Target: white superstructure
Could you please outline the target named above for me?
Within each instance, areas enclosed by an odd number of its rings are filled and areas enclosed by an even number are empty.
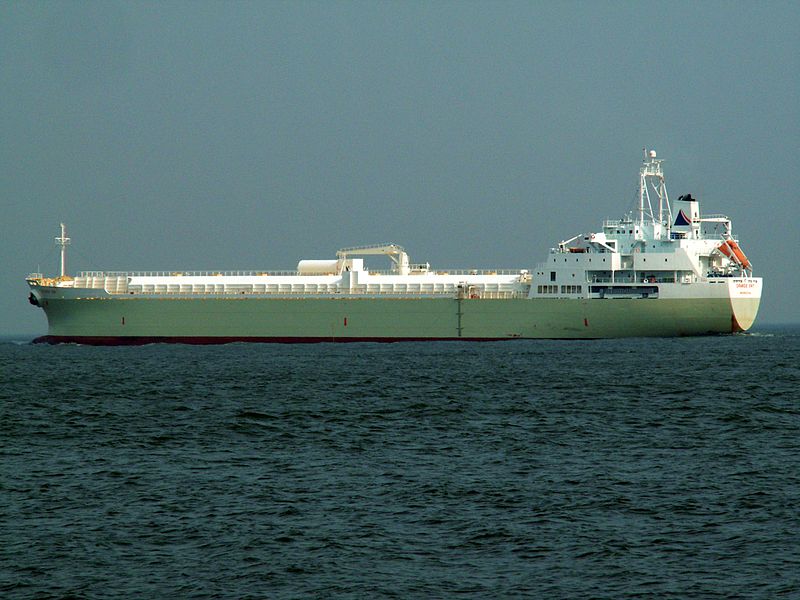
[[[672,209],[668,198],[661,160],[657,159],[655,151],[646,152],[640,174],[638,215],[621,219],[604,221],[601,231],[577,235],[551,249],[549,259],[538,265],[534,275],[531,296],[603,298],[607,295],[653,297],[700,297],[710,293],[706,286],[724,283],[730,278],[752,280],[752,266],[742,252],[732,232],[731,220],[725,215],[701,215],[698,200],[687,194],[679,197]]]

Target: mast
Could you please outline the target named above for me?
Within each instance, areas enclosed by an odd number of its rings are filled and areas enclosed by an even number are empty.
[[[55,243],[61,247],[60,254],[60,277],[64,277],[66,273],[66,246],[70,244],[70,238],[66,236],[66,227],[64,223],[60,223],[61,235],[55,238]]]
[[[640,169],[639,196],[639,222],[640,234],[645,224],[645,213],[649,214],[654,229],[653,234],[655,239],[660,239],[665,223],[665,215],[667,219],[666,226],[668,230],[672,220],[662,165],[663,160],[656,158],[657,154],[653,149],[649,153],[645,148],[643,163]],[[649,188],[652,188],[658,198],[658,209],[657,218],[653,210],[650,197]],[[645,202],[647,206],[647,212],[645,208]]]

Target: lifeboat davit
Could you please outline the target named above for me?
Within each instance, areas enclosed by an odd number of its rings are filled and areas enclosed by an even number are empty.
[[[750,269],[751,265],[745,254],[742,251],[738,244],[733,240],[725,240],[718,248],[723,255],[740,265],[744,269]]]

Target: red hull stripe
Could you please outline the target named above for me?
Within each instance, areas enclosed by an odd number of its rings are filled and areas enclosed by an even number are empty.
[[[71,343],[103,346],[140,345],[160,343],[172,343],[202,345],[224,344],[237,342],[258,343],[314,343],[333,342],[337,343],[362,342],[378,342],[382,343],[430,341],[508,341],[521,338],[469,338],[465,337],[439,338],[406,337],[402,338],[376,337],[252,337],[242,336],[220,337],[193,336],[189,337],[143,336],[68,336],[46,335],[34,339],[32,343],[41,344],[52,344]]]

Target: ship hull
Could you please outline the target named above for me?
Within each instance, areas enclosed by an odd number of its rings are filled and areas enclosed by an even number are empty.
[[[648,336],[679,336],[721,334],[747,330],[757,314],[759,298],[722,296],[713,298],[515,299],[400,298],[252,298],[51,298],[41,303],[49,321],[48,334],[35,340],[41,343],[78,343],[98,345],[130,345],[167,342],[197,344],[214,344],[236,342],[376,342],[444,340],[585,339]]]

